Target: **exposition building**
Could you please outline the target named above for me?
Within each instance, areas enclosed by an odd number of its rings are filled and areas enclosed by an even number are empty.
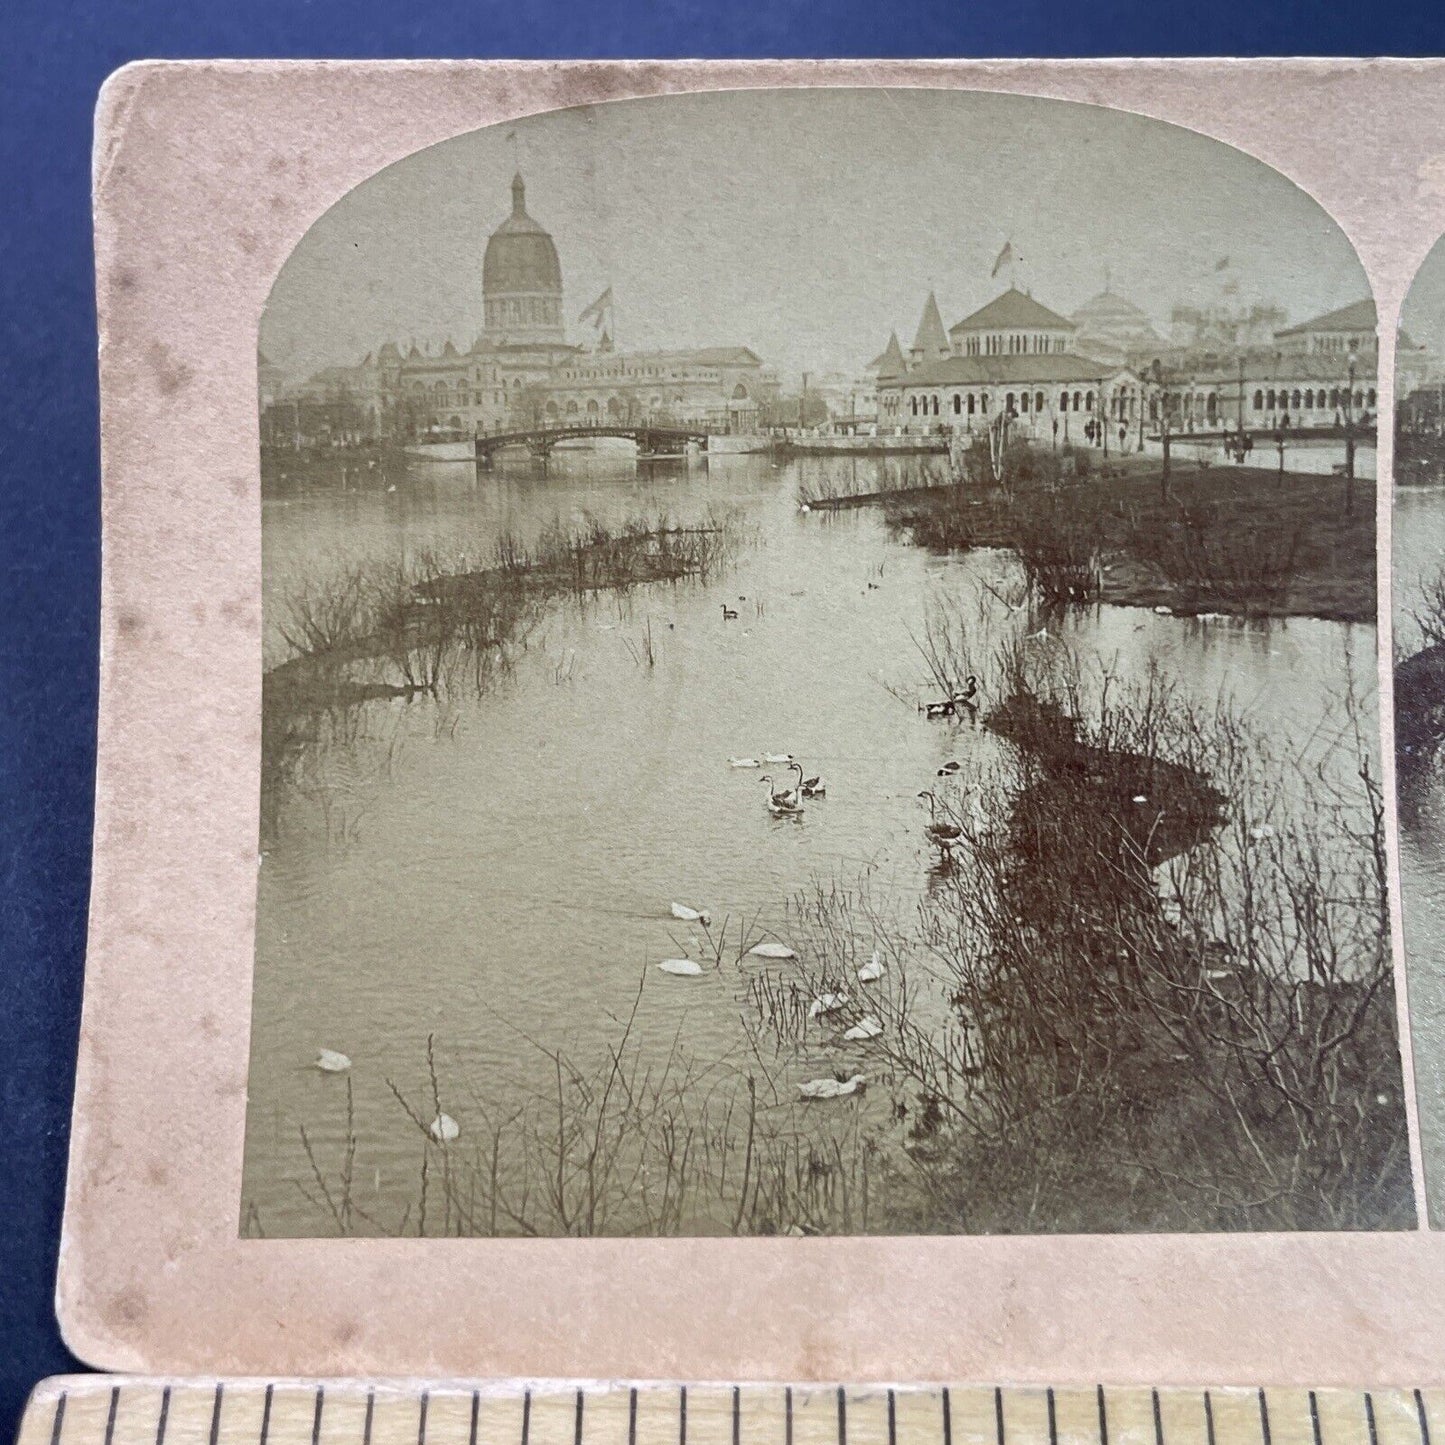
[[[1167,422],[1176,433],[1234,430],[1304,430],[1372,425],[1377,405],[1378,342],[1374,301],[1363,300],[1289,327],[1277,307],[1174,308],[1168,342],[1157,335],[1142,310],[1107,289],[1066,318],[1013,286],[945,332],[935,297],[930,292],[912,345],[906,355],[894,335],[871,367],[876,372],[879,422],[901,430],[980,429],[1003,413],[1018,433],[1041,439],[1102,442],[1105,436],[1134,447]]]
[[[772,385],[757,354],[741,345],[626,353],[615,350],[608,329],[602,324],[590,349],[566,339],[562,266],[553,237],[527,212],[524,180],[518,173],[511,182],[511,213],[489,236],[482,262],[483,327],[465,350],[448,338],[436,351],[387,341],[354,366],[327,368],[277,398],[272,433],[285,434],[288,406],[345,418],[334,425],[352,435],[408,438],[507,431],[568,422],[674,421],[736,431],[754,430],[759,406]]]

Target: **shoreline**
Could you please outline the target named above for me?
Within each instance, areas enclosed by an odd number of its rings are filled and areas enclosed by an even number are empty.
[[[809,511],[839,511],[880,505],[894,525],[911,532],[922,524],[951,536],[951,545],[917,542],[941,553],[987,547],[1018,551],[1022,519],[1064,502],[1081,507],[1098,527],[1101,579],[1098,600],[1113,605],[1154,609],[1165,606],[1178,615],[1223,614],[1238,618],[1297,617],[1374,625],[1377,621],[1374,480],[1356,478],[1353,516],[1344,515],[1345,479],[1302,472],[1268,473],[1253,469],[1176,465],[1171,472],[1168,501],[1161,496],[1157,458],[1135,458],[1112,464],[1109,473],[1055,488],[1021,484],[1010,498],[997,489],[948,484],[804,500]],[[1245,595],[1203,582],[1190,586],[1165,576],[1145,553],[1184,521],[1207,515],[1210,522],[1242,536],[1275,540],[1282,549],[1297,549],[1298,563],[1281,590]]]

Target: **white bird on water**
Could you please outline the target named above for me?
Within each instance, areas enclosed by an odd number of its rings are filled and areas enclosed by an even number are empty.
[[[866,1084],[866,1076],[858,1073],[845,1080],[839,1080],[835,1078],[822,1078],[801,1083],[797,1086],[801,1095],[806,1100],[832,1099],[853,1094]]]
[[[750,954],[757,957],[776,960],[790,960],[798,958],[796,952],[785,944],[770,941],[758,943],[748,950]]]
[[[763,761],[769,764],[791,764],[794,760],[793,755],[789,753],[768,753],[764,752]]]
[[[698,963],[689,959],[676,958],[664,960],[657,965],[660,970],[672,975],[684,977],[694,977],[702,975],[702,968]]]
[[[816,1019],[826,1014],[834,1012],[846,1005],[848,998],[846,994],[838,993],[825,993],[813,999],[809,1009],[809,1015],[810,1019]]]
[[[710,915],[707,911],[695,909],[673,901],[671,905],[671,913],[674,918],[686,922],[699,922],[705,927],[709,926],[711,921]]]
[[[860,982],[867,983],[876,982],[883,976],[885,969],[880,950],[875,949],[869,962],[858,969],[857,975]]]
[[[457,1122],[449,1115],[443,1112],[438,1114],[428,1130],[432,1138],[441,1143],[449,1143],[458,1138],[460,1133],[460,1128]]]
[[[755,758],[740,757],[730,757],[728,761],[731,767],[740,769],[751,768],[758,768],[761,764],[760,760]]]
[[[314,1067],[323,1072],[332,1073],[343,1073],[351,1069],[351,1059],[343,1053],[326,1048],[320,1048]]]
[[[859,1020],[857,1024],[845,1031],[843,1036],[846,1041],[865,1041],[873,1039],[881,1035],[883,1031],[883,1025],[876,1017],[869,1015]]]

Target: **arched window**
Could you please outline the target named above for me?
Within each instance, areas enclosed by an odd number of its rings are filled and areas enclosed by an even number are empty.
[[[1072,409],[1076,412],[1081,409],[1081,393],[1076,390],[1073,394],[1073,404]]]
[[[1030,393],[1023,392],[1020,399],[1021,405],[1021,410],[1025,415],[1030,411]]]
[[[1271,388],[1268,392],[1267,397],[1267,408],[1272,411],[1276,408],[1277,396],[1275,389]]]
[[[574,415],[578,413],[578,404],[574,398],[566,403],[566,411],[568,415]]]
[[[747,400],[749,395],[746,387],[743,383],[739,382],[735,387],[732,395],[734,400]]]
[[[1045,407],[1045,399],[1044,395],[1040,390],[1035,397],[1035,411],[1042,412]]]
[[[952,397],[952,407],[954,415],[961,415],[962,411],[962,396],[955,392]]]
[[[1301,407],[1302,401],[1302,395],[1300,389],[1296,388],[1292,391],[1291,404],[1293,409],[1297,410]]]
[[[1007,392],[1005,400],[1006,404],[1005,409],[1005,414],[1010,415],[1016,413],[1016,398],[1014,392]]]
[[[917,416],[917,396],[914,397],[910,397],[910,410],[912,415]]]
[[[1357,390],[1354,395],[1354,403],[1356,408],[1362,408],[1364,405],[1364,394],[1362,390]]]
[[[1085,393],[1085,410],[1092,411],[1094,407],[1094,394],[1091,390]]]
[[[555,401],[550,400],[546,403],[545,410],[546,414],[549,419],[555,419],[559,414],[558,407]]]
[[[1253,409],[1257,412],[1263,410],[1264,406],[1264,394],[1262,390],[1258,389],[1254,392],[1253,403]]]
[[[588,400],[586,408],[588,416],[595,416],[599,414],[600,409],[597,400],[594,398]]]
[[[975,394],[969,392],[967,407],[969,416],[974,416],[976,409],[976,399]]]
[[[1367,404],[1373,410],[1377,404],[1377,393],[1375,389],[1370,389],[1367,394]]]
[[[1067,411],[1069,407],[1069,393],[1066,391],[1060,393],[1059,410],[1063,412]]]

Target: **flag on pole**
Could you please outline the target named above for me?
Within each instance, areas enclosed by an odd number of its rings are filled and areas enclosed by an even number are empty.
[[[605,318],[612,308],[613,300],[612,289],[610,285],[578,316],[578,325],[591,321],[599,327],[603,324]]]
[[[991,278],[996,278],[1002,268],[1015,262],[1017,258],[1012,247],[1011,239],[1005,243],[994,264],[991,273]]]

